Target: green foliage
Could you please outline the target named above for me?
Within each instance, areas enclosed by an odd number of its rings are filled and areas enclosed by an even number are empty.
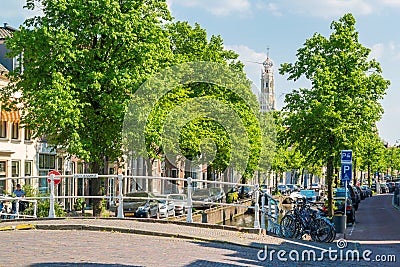
[[[37,209],[36,213],[38,218],[48,217],[49,213],[50,205],[50,200],[48,199],[39,199],[37,202]],[[43,197],[50,196],[47,194],[40,194],[38,190],[37,189],[30,185],[24,185],[23,188],[26,194],[26,197]],[[57,217],[64,217],[66,214],[63,209],[59,203],[55,202],[54,209],[55,207],[55,213]],[[33,203],[29,203],[29,205],[27,209],[25,209],[23,213],[27,215],[33,215],[34,211],[34,207]]]
[[[364,136],[374,131],[376,122],[381,118],[383,111],[380,101],[383,97],[389,84],[381,75],[382,71],[380,65],[375,59],[369,60],[370,49],[361,45],[358,40],[358,33],[355,29],[355,18],[350,14],[346,14],[337,21],[332,22],[331,27],[333,31],[327,39],[316,32],[297,52],[298,60],[294,63],[284,63],[279,70],[281,74],[288,74],[288,79],[295,81],[303,76],[311,81],[311,89],[300,88],[285,96],[284,121],[286,127],[286,136],[290,144],[296,144],[302,154],[311,162],[320,161],[327,166],[328,200],[332,203],[332,180],[334,164],[337,164],[340,150],[345,149],[357,150],[357,145]],[[331,214],[333,205],[329,206]]]
[[[233,191],[235,192],[228,192],[226,195],[226,203],[232,203],[237,201],[239,197],[239,195],[237,191]]]
[[[150,75],[164,66],[171,56],[169,43],[162,25],[171,18],[165,1],[151,0],[147,1],[125,0],[95,1],[83,2],[79,0],[64,1],[32,0],[26,2],[29,8],[34,8],[33,2],[40,2],[44,15],[27,19],[22,27],[15,33],[12,39],[7,40],[7,46],[11,51],[11,57],[24,52],[24,73],[12,72],[10,87],[2,94],[4,104],[14,92],[21,91],[23,97],[14,100],[25,104],[21,122],[34,131],[35,136],[45,135],[48,142],[63,148],[68,152],[88,162],[103,162],[104,155],[114,160],[121,156],[121,132],[124,115],[129,99],[141,83]]]
[[[84,208],[86,204],[86,202],[84,198],[78,198],[75,203],[74,206],[75,211],[79,211],[83,209],[84,209]]]

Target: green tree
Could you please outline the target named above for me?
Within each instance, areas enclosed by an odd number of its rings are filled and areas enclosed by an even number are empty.
[[[360,148],[359,153],[361,158],[360,161],[360,169],[367,172],[367,180],[370,188],[372,184],[372,179],[371,175],[376,171],[380,170],[384,168],[383,166],[385,161],[384,154],[385,148],[383,142],[379,137],[377,132],[373,132],[366,135],[360,140],[364,140],[360,144]]]
[[[240,162],[249,162],[244,167],[230,164],[243,174],[243,182],[252,177],[255,170],[260,167],[260,158],[267,166],[268,154],[260,152],[268,146],[261,140],[267,136],[266,131],[273,132],[273,128],[268,121],[268,116],[261,117],[255,96],[251,93],[250,84],[243,71],[243,64],[236,60],[238,55],[232,51],[225,50],[220,36],[212,36],[208,40],[206,31],[197,24],[193,27],[186,22],[176,22],[166,26],[171,44],[174,66],[156,75],[147,81],[133,99],[125,120],[127,147],[133,157],[140,156],[151,159],[159,158],[163,155],[167,155],[169,161],[173,164],[183,159],[190,160],[181,165],[189,169],[192,163],[208,163],[207,173],[210,180],[213,172],[222,173],[232,161],[234,157],[232,152],[239,148],[235,153]],[[234,135],[238,128],[236,123],[243,125],[244,133],[248,136],[247,140],[239,135]],[[138,142],[143,134],[145,138],[145,146]],[[249,153],[237,153],[242,148],[248,148]],[[238,117],[233,117],[231,111]],[[261,132],[260,127],[266,130]]]
[[[297,143],[299,148],[307,158],[320,159],[327,167],[328,203],[329,214],[333,215],[332,198],[332,186],[335,157],[338,158],[340,149],[352,149],[357,140],[364,134],[372,131],[383,112],[383,110],[378,100],[382,99],[390,82],[382,78],[380,64],[374,60],[368,60],[370,50],[358,42],[358,33],[355,29],[355,18],[350,14],[346,14],[337,21],[332,22],[331,27],[333,31],[328,39],[317,33],[305,42],[304,46],[297,51],[298,60],[294,63],[285,63],[281,65],[280,74],[289,74],[288,79],[294,81],[303,76],[311,81],[311,88],[307,89],[301,88],[290,93],[286,96],[283,110],[287,112],[283,123],[287,126],[287,135],[290,142]]]
[[[48,142],[64,149],[69,153],[91,163],[91,172],[100,172],[106,157],[110,160],[119,160],[122,153],[122,125],[127,106],[132,95],[140,84],[153,73],[164,67],[171,58],[170,43],[163,25],[171,18],[164,0],[148,0],[144,1],[130,0],[119,1],[115,0],[81,1],[27,0],[27,8],[32,9],[39,5],[44,15],[26,20],[12,38],[7,40],[7,47],[12,50],[11,57],[23,52],[24,58],[24,70],[22,74],[18,71],[12,73],[10,86],[2,94],[4,104],[16,91],[23,94],[9,105],[23,103],[22,123],[32,130],[36,137],[45,136]],[[102,195],[100,179],[93,179],[92,184],[92,195]],[[101,200],[95,198],[93,208],[94,216],[101,214]]]

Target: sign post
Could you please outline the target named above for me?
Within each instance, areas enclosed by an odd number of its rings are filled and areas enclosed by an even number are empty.
[[[344,212],[344,216],[346,216],[347,204],[348,184],[348,182],[350,182],[352,178],[352,150],[342,150],[341,153],[341,181],[344,182],[345,186],[345,199]],[[345,225],[346,227],[346,222]]]
[[[57,171],[55,170],[48,172],[48,176],[50,176],[51,177],[46,180],[50,183],[50,201],[49,218],[55,218],[56,216],[54,206],[54,201],[55,197],[54,192],[54,185],[56,185],[60,183],[61,181],[61,177],[55,177],[56,175],[58,176],[62,175]]]

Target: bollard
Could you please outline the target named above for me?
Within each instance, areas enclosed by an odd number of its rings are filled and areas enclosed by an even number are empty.
[[[33,213],[34,218],[37,218],[37,200],[34,200],[34,215]]]
[[[118,174],[119,191],[118,198],[119,203],[118,208],[117,218],[124,218],[123,207],[123,196],[122,192],[123,188],[123,178],[122,174]]]
[[[193,222],[192,215],[192,179],[193,178],[189,177],[187,179],[188,186],[187,193],[187,216],[186,221],[187,223],[191,223]]]
[[[272,230],[272,198],[271,200],[268,196],[268,232],[272,232],[273,228]]]
[[[20,202],[18,198],[16,201],[15,208],[15,210],[16,218],[19,219],[19,202]]]
[[[49,216],[47,217],[51,218],[55,218],[56,216],[54,206],[55,203],[54,202],[55,197],[54,192],[54,179],[55,175],[53,174],[51,174],[50,177],[51,182],[50,183],[50,203]]]
[[[261,204],[262,202],[261,207],[261,228],[264,230],[266,230],[265,217],[265,212],[266,214],[265,209],[265,193],[262,194]]]
[[[255,214],[254,227],[255,229],[259,229],[260,227],[259,209],[259,188],[258,183],[255,187]]]

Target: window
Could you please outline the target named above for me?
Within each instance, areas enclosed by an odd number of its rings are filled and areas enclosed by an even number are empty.
[[[18,161],[12,161],[12,177],[19,177],[20,175],[20,162]]]
[[[0,126],[0,138],[7,138],[7,122],[5,121],[1,121]]]
[[[55,169],[55,155],[47,154],[39,154],[39,168],[42,169]]]
[[[63,159],[62,157],[58,157],[57,160],[57,169],[61,174],[63,171]]]
[[[28,128],[24,128],[24,140],[28,140],[27,141],[31,140],[31,134],[32,136],[31,130],[27,129]]]
[[[19,123],[12,123],[12,131],[11,138],[14,139],[19,139]]]
[[[25,176],[32,176],[32,162],[30,161],[25,161]]]
[[[0,177],[6,177],[6,161],[0,161]],[[6,183],[5,185],[5,180],[0,180],[0,194],[4,194]]]

